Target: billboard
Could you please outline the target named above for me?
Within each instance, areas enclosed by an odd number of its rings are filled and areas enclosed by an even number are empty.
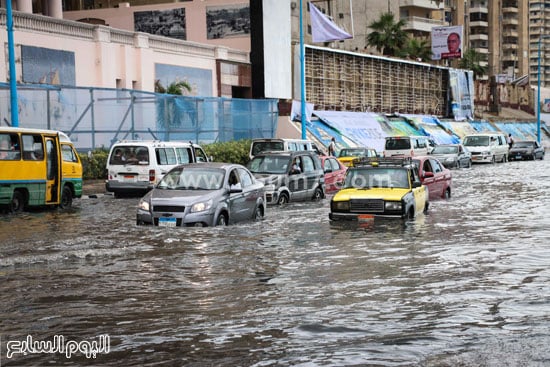
[[[463,26],[447,26],[443,27],[433,27],[431,32],[432,40],[431,38],[432,46],[432,60],[450,59],[461,58],[462,56],[462,52]]]

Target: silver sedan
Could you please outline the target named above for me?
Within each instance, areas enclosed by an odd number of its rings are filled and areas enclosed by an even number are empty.
[[[205,226],[224,225],[249,220],[259,220],[264,217],[266,208],[263,184],[254,178],[248,169],[242,165],[226,163],[198,163],[175,167],[166,174],[159,183],[140,200],[137,210],[136,224],[150,224],[169,227],[182,226]]]
[[[471,167],[472,163],[471,154],[462,144],[442,144],[434,147],[430,155],[438,159],[446,168],[450,168]]]

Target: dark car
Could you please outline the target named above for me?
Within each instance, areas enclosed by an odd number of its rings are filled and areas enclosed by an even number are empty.
[[[256,178],[265,184],[266,200],[268,204],[283,204],[293,201],[300,201],[321,199],[325,197],[325,184],[323,167],[319,156],[313,151],[289,151],[285,152],[264,152],[256,155],[247,165],[248,168]]]
[[[450,198],[451,196],[452,176],[451,171],[443,166],[439,160],[431,156],[417,156],[412,159],[413,163],[418,167],[418,171],[422,185],[426,186],[428,189],[430,199],[443,198]]]
[[[258,220],[264,217],[266,207],[263,189],[265,185],[255,179],[253,175],[243,166],[237,164],[223,163],[196,163],[174,167],[161,179],[159,183],[140,200],[137,211],[137,224],[151,224],[170,227],[179,226],[205,226],[224,225],[249,220]]]
[[[537,141],[533,140],[527,140],[525,141],[520,141],[514,142],[509,152],[508,156],[509,160],[532,160],[539,159],[544,160],[545,150]]]
[[[433,148],[431,155],[439,160],[445,167],[450,168],[471,167],[472,163],[471,154],[462,144],[441,144],[443,145],[438,145]]]

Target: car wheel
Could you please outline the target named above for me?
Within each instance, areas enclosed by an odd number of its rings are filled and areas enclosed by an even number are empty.
[[[426,202],[425,205],[424,209],[424,213],[427,213],[429,209],[429,202]]]
[[[544,160],[544,156],[546,155],[542,154],[540,159],[543,160]]]
[[[496,162],[496,158],[493,154],[491,161],[491,164],[495,164]]]
[[[25,195],[19,191],[14,191],[12,198],[9,204],[9,211],[12,213],[18,213],[23,211],[25,207],[26,203],[25,202]]]
[[[216,226],[226,226],[228,223],[227,215],[224,213],[220,213],[220,214],[217,219],[215,223],[216,223]]]
[[[467,162],[467,163],[466,167],[469,168],[471,168],[472,164],[472,162],[470,158]]]
[[[412,207],[408,210],[406,217],[409,221],[410,220],[414,219],[414,211]]]
[[[260,221],[263,219],[264,215],[264,211],[263,206],[257,206],[254,212],[253,220],[256,222]]]
[[[323,198],[324,196],[323,194],[323,190],[319,187],[318,186],[315,190],[312,200],[319,200]]]
[[[72,192],[70,188],[66,186],[63,189],[61,199],[59,206],[62,209],[67,209],[71,208],[73,199],[72,196]]]
[[[289,201],[289,199],[288,194],[284,193],[282,193],[279,197],[277,203],[279,205],[283,205],[288,203]]]
[[[443,197],[444,199],[448,199],[451,198],[451,189],[449,188],[447,188],[444,193]]]

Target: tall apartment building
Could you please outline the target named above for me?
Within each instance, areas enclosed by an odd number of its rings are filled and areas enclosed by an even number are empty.
[[[531,85],[537,85],[539,73],[538,67],[539,59],[539,40],[540,42],[540,81],[542,87],[550,87],[550,0],[529,0],[529,43],[530,47],[529,58],[529,79]]]

